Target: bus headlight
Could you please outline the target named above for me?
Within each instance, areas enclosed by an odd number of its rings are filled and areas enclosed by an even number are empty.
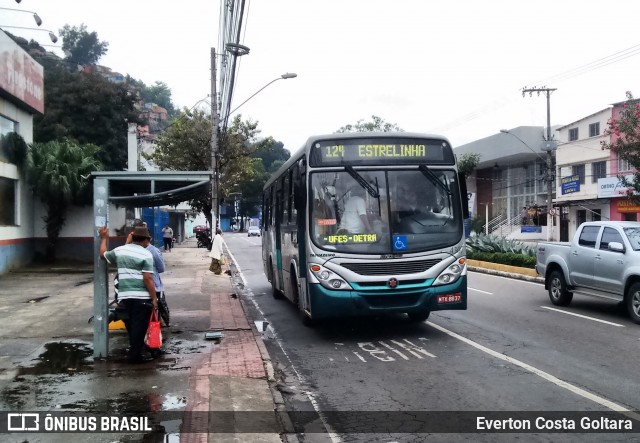
[[[460,258],[455,262],[447,267],[434,281],[433,286],[441,285],[450,284],[458,280],[466,268],[465,258]]]
[[[309,269],[313,276],[315,276],[319,282],[322,286],[328,289],[339,290],[351,290],[352,288],[344,279],[332,271],[320,265],[316,264],[309,265]]]

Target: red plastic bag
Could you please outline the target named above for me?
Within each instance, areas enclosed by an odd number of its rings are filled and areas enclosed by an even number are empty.
[[[153,309],[150,319],[147,331],[145,338],[145,343],[149,348],[154,349],[158,349],[162,347],[162,342],[161,325],[157,313],[156,309]]]

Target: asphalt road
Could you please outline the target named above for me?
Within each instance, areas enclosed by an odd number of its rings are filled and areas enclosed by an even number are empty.
[[[619,419],[638,419],[640,378],[636,358],[640,337],[640,327],[629,320],[623,308],[610,302],[578,297],[567,309],[552,306],[542,285],[480,273],[469,273],[469,303],[467,311],[444,311],[433,313],[425,324],[412,324],[402,315],[375,318],[332,320],[313,328],[304,327],[299,320],[296,308],[286,300],[275,300],[262,269],[261,238],[229,233],[225,239],[239,266],[239,282],[249,300],[253,319],[269,321],[264,339],[280,379],[280,387],[289,411],[309,414],[292,414],[301,441],[360,441],[364,442],[455,441],[629,441],[630,435],[601,429],[596,433],[587,433],[584,427],[603,416]],[[491,417],[507,421],[507,429],[518,432],[516,421],[525,427],[524,434],[487,432],[485,422],[479,422],[477,417]]]

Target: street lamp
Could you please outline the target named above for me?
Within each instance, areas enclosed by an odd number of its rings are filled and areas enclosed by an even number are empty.
[[[234,109],[227,114],[223,120],[225,120],[242,106],[259,93],[267,87],[273,83],[279,80],[284,79],[288,79],[297,77],[297,73],[286,73],[271,81],[265,85],[253,94]]]
[[[58,41],[58,37],[50,30],[38,28],[23,27],[13,26],[0,26],[0,28],[20,29],[31,30],[48,32],[52,43],[56,43]]]
[[[540,158],[545,161],[547,170],[546,176],[547,192],[547,239],[548,241],[552,240],[553,218],[551,214],[551,210],[553,207],[552,198],[553,200],[553,172],[552,153],[557,147],[557,143],[552,140],[545,140],[543,143],[542,150],[547,152],[546,160],[537,152],[515,134],[505,129],[501,129],[500,132],[512,135],[526,146]]]
[[[20,12],[24,12],[33,14],[34,19],[37,25],[37,26],[41,26],[42,22],[42,20],[36,12],[24,10],[19,9],[11,8],[0,7],[0,10],[6,10]]]

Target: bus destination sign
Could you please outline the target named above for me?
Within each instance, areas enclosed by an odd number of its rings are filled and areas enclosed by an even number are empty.
[[[378,241],[378,237],[376,233],[368,233],[366,234],[344,234],[328,235],[321,237],[325,244],[329,244],[333,245],[338,244],[358,244],[375,243]]]
[[[314,143],[311,154],[312,165],[373,164],[406,164],[426,163],[435,164],[453,164],[454,160],[451,148],[444,140],[421,140],[411,139],[380,143],[380,139],[375,143],[368,143],[368,140],[349,140],[321,141]]]

